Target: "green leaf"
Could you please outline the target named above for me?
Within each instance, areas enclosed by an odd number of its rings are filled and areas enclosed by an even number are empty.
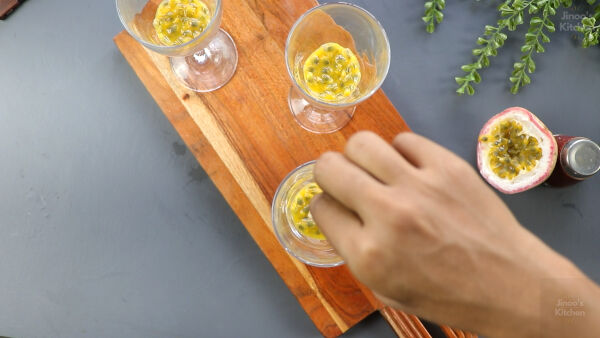
[[[545,48],[541,45],[543,44],[537,44],[536,49],[536,51],[537,53],[541,53],[545,52]]]
[[[434,25],[433,21],[432,21],[428,22],[428,23],[426,27],[426,31],[429,33],[433,33],[435,30],[435,23]]]
[[[582,24],[583,26],[587,26],[589,27],[594,26],[595,22],[595,18],[591,17],[586,17],[582,19]]]
[[[531,4],[529,8],[529,9],[528,13],[531,14],[537,13],[538,9],[538,7],[533,4]]]
[[[545,34],[542,32],[541,34],[542,38],[542,42],[546,43],[550,42],[550,38]]]
[[[536,16],[537,17],[532,17],[530,21],[530,23],[531,25],[540,24],[543,22],[542,19]]]
[[[484,67],[488,67],[490,63],[489,60],[489,59],[487,55],[483,55],[481,58],[481,65]]]
[[[468,86],[466,87],[468,95],[472,96],[475,92],[474,87],[470,85],[466,85]]]
[[[531,73],[535,72],[536,66],[534,60],[530,58],[527,66],[528,72]]]
[[[437,23],[441,23],[443,19],[444,16],[443,16],[442,12],[438,11],[436,13],[435,11],[435,16]]]
[[[515,20],[515,24],[518,25],[522,24],[523,22],[523,17],[522,13],[520,13],[516,16]]]
[[[514,83],[516,84],[512,86],[510,91],[511,91],[512,94],[517,94],[519,90],[519,86],[518,83]]]

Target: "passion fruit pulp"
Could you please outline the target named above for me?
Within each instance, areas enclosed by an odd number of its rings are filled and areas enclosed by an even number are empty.
[[[324,44],[317,49],[306,59],[303,69],[303,73],[311,96],[321,99],[328,102],[338,102],[348,98],[353,94],[358,87],[361,78],[360,65],[357,58],[350,48],[345,48],[338,44],[333,42],[329,42]]]
[[[163,0],[158,7],[153,21],[153,25],[160,41],[167,46],[172,46],[187,43],[202,33],[208,25],[211,19],[211,15],[210,10],[204,2],[200,0]]]
[[[532,113],[526,109],[519,107],[513,107],[507,109],[491,118],[484,126],[479,134],[477,152],[477,162],[481,174],[488,183],[503,193],[510,194],[521,192],[532,188],[544,182],[551,174],[555,166],[558,152],[556,142],[552,134],[544,124]]]

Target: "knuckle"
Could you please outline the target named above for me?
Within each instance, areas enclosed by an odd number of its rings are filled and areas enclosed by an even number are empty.
[[[415,138],[416,137],[414,133],[410,132],[404,132],[397,134],[394,138],[392,142],[394,145],[398,145],[403,144],[409,142],[413,142],[413,141]]]
[[[439,234],[436,230],[435,224],[431,224],[431,218],[426,209],[415,203],[410,203],[403,206],[404,210],[401,214],[397,214],[394,223],[395,226],[401,229],[404,234],[409,237],[420,241],[427,242],[435,241]]]
[[[416,200],[407,198],[399,198],[397,197],[381,199],[375,203],[380,203],[381,208],[378,212],[384,216],[392,227],[399,228],[406,230],[410,230],[414,227],[419,226],[421,220],[426,219],[426,212],[422,206]]]
[[[375,139],[379,137],[374,133],[370,131],[359,131],[350,137],[345,147],[345,153],[359,153],[365,150],[371,142]]]
[[[390,205],[389,213],[392,218],[393,222],[396,226],[405,226],[412,223],[408,221],[415,216],[418,209],[409,202],[404,201],[401,203],[397,202]]]
[[[317,159],[313,172],[316,180],[318,181],[321,176],[325,170],[330,167],[332,163],[338,160],[338,158],[339,154],[335,152],[331,151],[329,151],[324,153]]]
[[[445,162],[445,171],[448,178],[452,180],[460,178],[464,178],[466,174],[470,172],[471,168],[469,164],[463,160],[459,158],[454,158]]]
[[[410,203],[407,199],[403,198],[398,198],[397,194],[394,194],[394,192],[388,193],[382,193],[380,192],[372,197],[374,204],[380,206],[382,214],[392,218],[394,220],[401,219],[405,219],[409,215],[411,210],[409,204]]]
[[[441,190],[449,186],[456,184],[456,182],[449,181],[448,175],[441,172],[435,168],[430,168],[425,170],[419,179],[419,180],[414,183],[418,184],[419,191],[423,193],[427,196],[435,196]]]
[[[354,182],[347,182],[348,184],[352,184],[356,186],[359,191],[371,198],[377,198],[379,189],[377,189],[377,187],[369,177],[364,175],[360,175],[362,176],[357,176],[353,178]]]
[[[390,209],[393,204],[394,200],[393,194],[391,197],[387,189],[387,188],[377,184],[373,184],[373,181],[368,179],[368,177],[358,177],[354,182],[350,183],[356,186],[362,197],[363,201],[368,204],[369,208],[373,210],[383,210]]]
[[[338,153],[333,151],[328,151],[321,154],[321,155],[317,161],[317,164],[325,162],[325,163],[330,162],[337,159],[338,155]]]
[[[369,239],[364,239],[358,243],[356,249],[357,254],[355,262],[355,268],[363,274],[367,275],[372,278],[378,278],[380,273],[379,269],[383,256],[379,245],[376,244],[373,240]]]

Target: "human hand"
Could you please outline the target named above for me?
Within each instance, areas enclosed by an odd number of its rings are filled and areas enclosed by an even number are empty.
[[[579,270],[521,226],[503,202],[481,179],[468,163],[444,148],[425,138],[412,133],[399,134],[391,145],[373,133],[361,132],[350,138],[343,154],[330,152],[322,155],[314,170],[315,179],[325,193],[315,198],[311,205],[311,212],[318,225],[358,279],[371,288],[383,300],[394,307],[439,322],[493,336],[537,336],[546,321],[540,312],[542,297],[554,297],[556,293],[578,290],[589,297],[598,300],[596,287]],[[543,280],[566,280],[577,282],[552,284],[554,289],[543,291]]]

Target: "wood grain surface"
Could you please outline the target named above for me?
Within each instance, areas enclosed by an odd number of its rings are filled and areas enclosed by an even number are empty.
[[[225,0],[222,27],[230,33],[237,45],[239,56],[238,68],[232,80],[223,88],[211,93],[199,94],[183,87],[173,75],[167,58],[146,50],[124,31],[114,38],[118,47],[193,154],[212,180],[321,333],[328,337],[340,335],[375,310],[380,310],[400,337],[424,337],[429,336],[418,318],[384,307],[369,290],[357,281],[345,266],[324,269],[304,265],[287,254],[275,237],[272,229],[270,207],[276,188],[287,173],[302,163],[312,160],[327,150],[341,150],[349,136],[359,130],[372,130],[389,141],[398,133],[410,129],[381,90],[359,106],[353,120],[339,132],[323,135],[309,133],[297,125],[288,108],[287,97],[291,84],[284,61],[284,43],[289,29],[300,15],[317,4],[314,0]]]

